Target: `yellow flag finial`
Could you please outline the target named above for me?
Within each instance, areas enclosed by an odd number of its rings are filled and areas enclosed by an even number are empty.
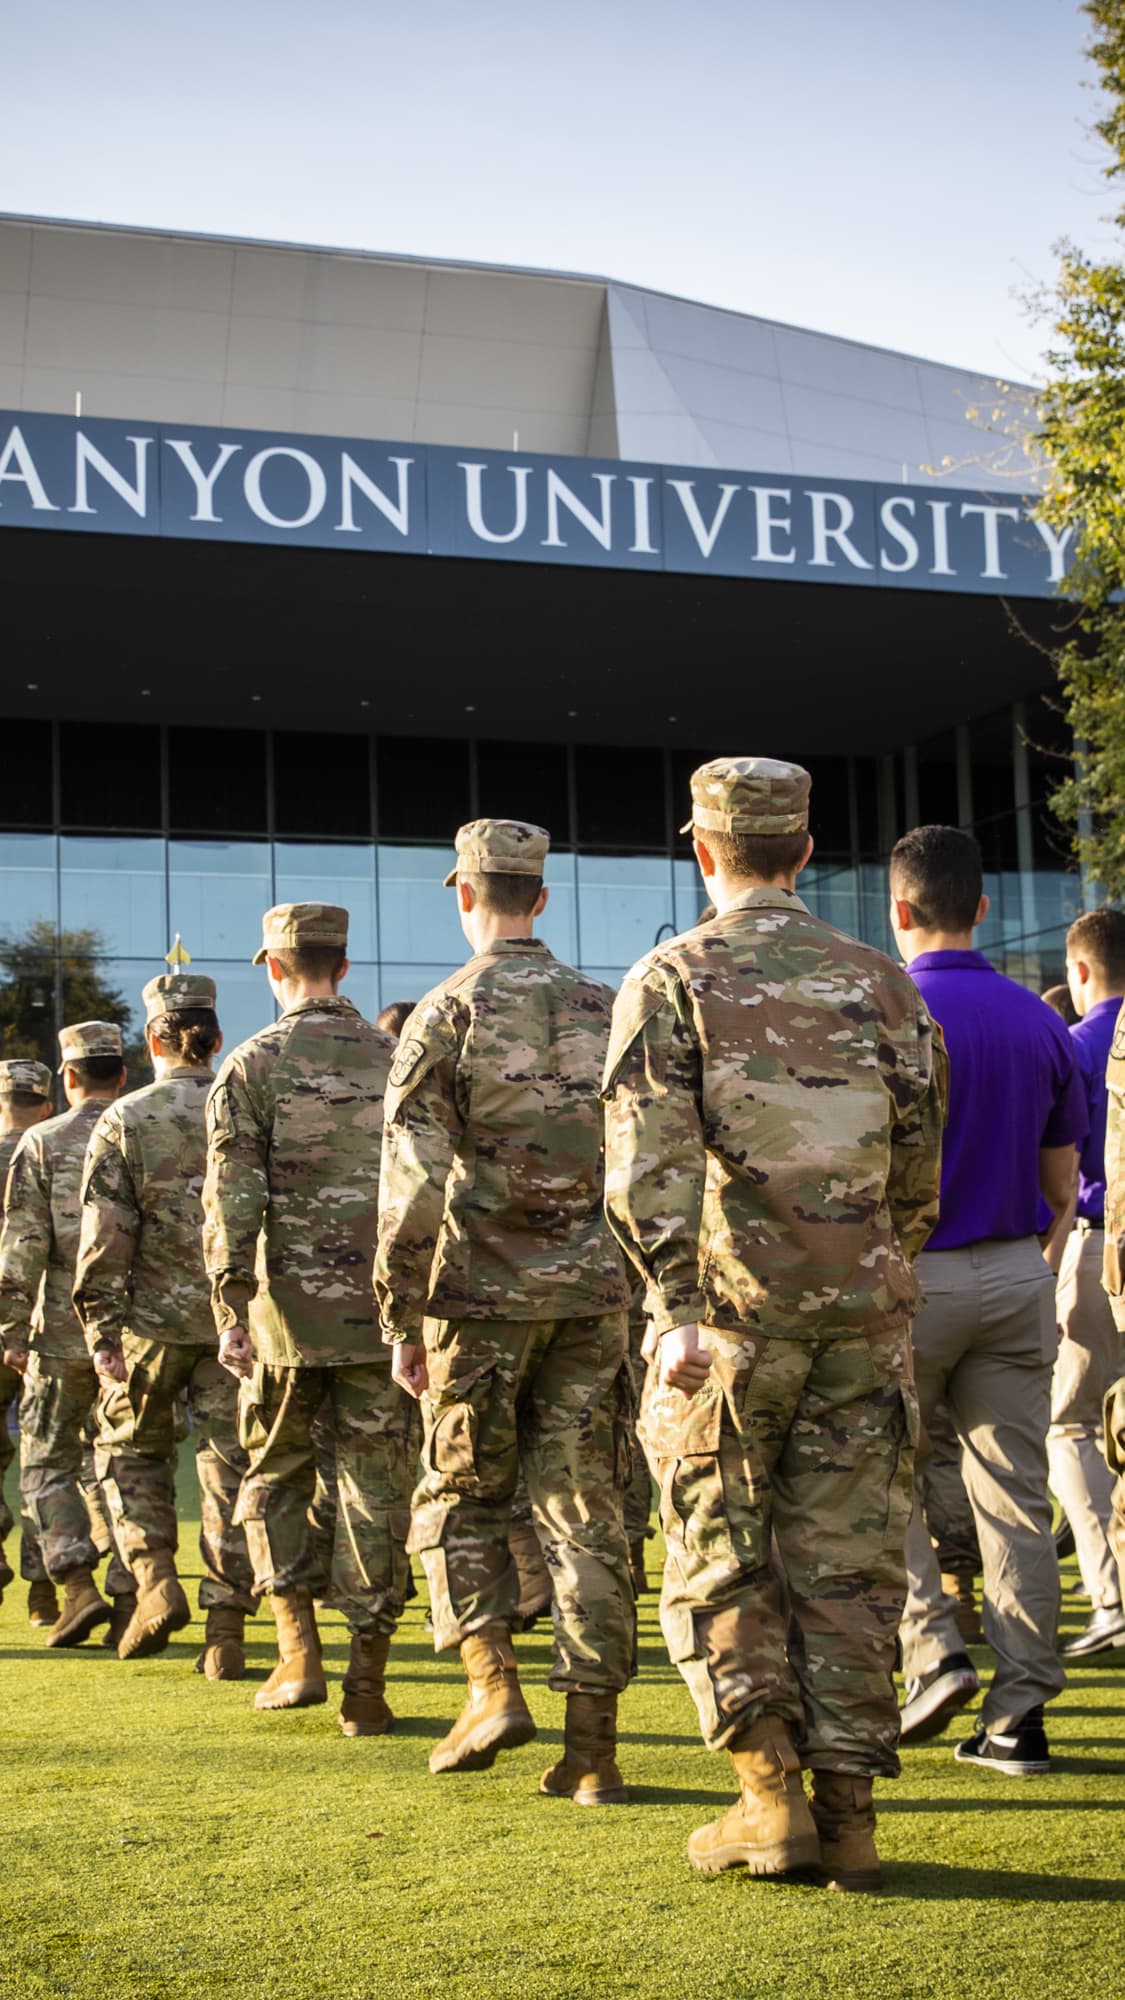
[[[188,966],[191,962],[191,957],[182,943],[181,934],[177,932],[171,948],[166,955],[166,963],[173,967],[180,966]]]

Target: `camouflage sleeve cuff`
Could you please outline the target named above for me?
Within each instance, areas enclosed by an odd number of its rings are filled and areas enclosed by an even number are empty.
[[[86,1334],[87,1347],[91,1357],[98,1349],[107,1350],[115,1354],[121,1354],[124,1350],[120,1331],[115,1328],[102,1328],[97,1330],[87,1329]]]
[[[700,1292],[685,1292],[681,1295],[667,1293],[661,1288],[655,1287],[650,1290],[646,1304],[646,1314],[660,1337],[680,1326],[705,1321],[707,1316],[707,1302]]]
[[[212,1278],[212,1310],[219,1335],[237,1326],[247,1328],[249,1304],[256,1291],[256,1283],[235,1272],[223,1272]]]
[[[399,1324],[392,1326],[382,1323],[382,1340],[384,1344],[392,1346],[407,1343],[421,1345],[423,1341],[423,1322],[420,1317],[416,1324]]]

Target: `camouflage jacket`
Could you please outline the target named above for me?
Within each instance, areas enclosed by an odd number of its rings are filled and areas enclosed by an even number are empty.
[[[18,1129],[0,1133],[0,1221],[5,1211],[6,1185],[12,1158],[23,1133]]]
[[[380,1344],[371,1286],[384,1096],[395,1045],[340,996],[303,1000],[234,1051],[224,1062],[207,1103],[207,1170],[204,1188],[204,1255],[217,1327],[248,1326],[258,1360],[280,1365],[341,1365],[369,1360]]]
[[[602,1122],[598,1093],[613,997],[607,988],[558,961],[537,938],[500,939],[423,999],[403,1028],[387,1095],[375,1284],[385,1336],[391,1341],[419,1338],[424,1315],[522,1320],[597,1314],[622,1309],[629,1297],[622,1260],[604,1219]]]
[[[206,1162],[205,1105],[212,1079],[209,1069],[184,1065],[108,1107],[96,1124],[87,1150],[81,1188],[81,1227],[73,1297],[91,1352],[97,1344],[119,1348],[124,1329],[149,1340],[196,1346],[216,1342],[202,1251],[202,1191]]]
[[[87,1359],[86,1343],[71,1298],[79,1238],[81,1177],[88,1138],[109,1100],[98,1095],[32,1127],[23,1134],[15,1150],[8,1176],[7,1206],[0,1246],[0,1346],[35,1349],[61,1359]]]
[[[947,1061],[917,988],[886,957],[820,923],[793,892],[765,886],[744,893],[727,912],[658,948],[631,970],[616,1000],[604,1091],[607,1104],[607,1206],[615,1231],[648,1285],[647,1309],[661,1332],[695,1320],[723,1329],[811,1339],[878,1330],[906,1318],[916,1303],[912,1261],[937,1219]]]
[[[1108,1102],[1105,1153],[1105,1177],[1106,1181],[1104,1262],[1103,1279],[1118,1330],[1125,1331],[1125,1007],[1124,1003],[1117,1020],[1106,1071]]]

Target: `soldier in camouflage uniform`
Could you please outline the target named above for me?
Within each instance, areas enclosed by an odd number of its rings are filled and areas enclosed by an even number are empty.
[[[937,1217],[944,1058],[918,990],[885,957],[813,919],[792,886],[809,853],[807,772],[767,759],[719,758],[692,775],[694,849],[719,914],[658,948],[632,969],[617,998],[607,1070],[607,1209],[622,1243],[645,1280],[656,1363],[649,1371],[640,1430],[659,1482],[667,1556],[661,1614],[667,1645],[695,1700],[706,1744],[731,1750],[741,1798],[724,1819],[693,1834],[688,1858],[707,1873],[743,1863],[760,1875],[816,1864],[837,1887],[870,1888],[878,1881],[871,1777],[896,1774],[895,1636],[906,1592],[904,1549],[917,1419],[909,1333],[916,1292],[911,1263]],[[783,1620],[770,1556],[772,1527],[788,1581],[792,1623]],[[813,1771],[811,1815],[800,1768]]]
[[[62,1029],[59,1039],[63,1085],[69,1109],[24,1133],[11,1159],[0,1259],[0,1341],[6,1363],[25,1372],[21,1412],[21,1494],[24,1514],[37,1538],[50,1580],[64,1585],[64,1605],[45,1642],[52,1647],[77,1645],[113,1615],[92,1580],[99,1556],[81,1483],[84,1429],[97,1396],[98,1384],[71,1301],[80,1214],[79,1189],[85,1149],[94,1123],[125,1082],[120,1029],[114,1023],[86,1022]],[[131,1596],[134,1580],[115,1555],[106,1583],[113,1596]]]
[[[507,1536],[521,1461],[539,1538],[554,1584],[555,1663],[549,1685],[566,1694],[565,1757],[542,1779],[541,1790],[594,1805],[626,1798],[615,1760],[617,1697],[633,1670],[635,1617],[620,1503],[627,1467],[627,1284],[602,1211],[602,1134],[597,1082],[607,1040],[611,997],[606,988],[557,961],[530,932],[546,900],[541,877],[550,836],[525,822],[481,819],[458,830],[455,883],[462,927],[475,953],[466,966],[421,1000],[402,1033],[387,1095],[376,1284],[385,1336],[395,1347],[395,1378],[424,1397],[425,1443],[410,1542],[426,1564],[437,1650],[459,1649],[470,1687],[465,1710],[429,1759],[432,1772],[482,1768],[535,1733],[518,1681],[510,1635],[519,1593]]]
[[[96,1370],[105,1387],[99,1413],[98,1470],[110,1507],[117,1544],[139,1584],[139,1599],[116,1649],[122,1659],[158,1654],[191,1617],[176,1571],[176,1413],[184,1389],[193,1421],[201,1512],[201,1607],[206,1613],[205,1649],[198,1666],[208,1679],[240,1679],[244,1673],[243,1619],[255,1602],[245,1531],[232,1522],[247,1458],[238,1441],[237,1386],[220,1364],[202,1251],[202,1189],[206,1164],[205,1106],[212,1079],[212,1055],[222,1047],[212,979],[179,970],[150,980],[143,989],[145,1033],[156,1081],[105,1109],[89,1141],[81,1187],[82,1217],[73,1299]]]
[[[12,1157],[23,1132],[51,1115],[51,1074],[45,1065],[31,1059],[17,1058],[0,1062],[0,1223],[4,1215],[6,1182]],[[13,1525],[13,1516],[3,1493],[4,1480],[16,1454],[9,1424],[22,1389],[22,1373],[0,1360],[0,1600],[15,1574],[4,1558],[3,1543]],[[48,1580],[36,1542],[25,1529],[20,1563],[25,1579],[30,1582],[29,1615],[31,1624],[53,1623],[59,1612],[54,1587]]]
[[[1125,1004],[1117,1018],[1106,1074],[1108,1105],[1105,1157],[1106,1190],[1105,1205],[1105,1238],[1103,1280],[1118,1331],[1125,1332]],[[1116,1474],[1108,1538],[1118,1569],[1125,1598],[1125,1375],[1108,1390],[1104,1404],[1104,1448],[1109,1469]]]
[[[353,1636],[339,1724],[347,1736],[383,1734],[394,1720],[384,1697],[387,1652],[405,1600],[410,1493],[417,1456],[418,1412],[391,1380],[390,1357],[381,1343],[371,1290],[383,1101],[394,1045],[335,990],[346,971],[347,911],[334,906],[292,903],[267,911],[259,954],[283,1014],[226,1058],[209,1098],[204,1248],[223,1365],[241,1378],[240,1437],[250,1456],[236,1516],[245,1526],[257,1591],[268,1592],[278,1631],[279,1662],[254,1700],[259,1709],[285,1708],[326,1701],[327,1689],[312,1605],[313,1587],[323,1584],[308,1513],[316,1490],[315,1419],[329,1399],[338,1488],[330,1583],[331,1601],[345,1616]]]

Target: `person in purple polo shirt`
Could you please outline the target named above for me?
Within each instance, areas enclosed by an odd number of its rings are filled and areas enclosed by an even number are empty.
[[[963,1474],[979,1536],[983,1568],[983,1624],[997,1663],[973,1737],[956,1748],[957,1759],[1018,1776],[1038,1775],[1050,1768],[1042,1707],[1066,1682],[1056,1648],[1059,1589],[1046,1456],[1052,1370],[1057,1348],[1053,1270],[1073,1213],[1078,1147],[1089,1128],[1086,1095],[1067,1028],[1038,997],[1000,975],[972,945],[972,931],[987,913],[979,845],[967,831],[933,826],[915,829],[896,844],[890,862],[891,924],[902,956],[943,1032],[950,1059],[950,1106],[943,1150],[940,1219],[916,1268],[925,1303],[914,1324],[916,1372],[923,1429],[940,1397],[946,1400],[960,1441]],[[916,1501],[907,1536],[908,1598],[901,1631],[907,1692],[901,1720],[903,1741],[922,1741],[941,1732],[952,1713],[972,1700],[980,1685],[958,1632],[953,1601],[942,1592],[937,1556]],[[1053,1218],[1042,1239],[1037,1235],[1041,1196]]]
[[[1113,1479],[1100,1448],[1103,1397],[1125,1367],[1125,1338],[1118,1331],[1101,1281],[1104,1245],[1106,1108],[1106,1069],[1125,986],[1125,912],[1099,908],[1081,915],[1069,928],[1066,944],[1067,983],[1079,1018],[1070,1031],[1087,1098],[1090,1129],[1080,1156],[1076,1222],[1062,1256],[1056,1293],[1060,1342],[1054,1371],[1048,1449],[1051,1485],[1073,1529],[1079,1568],[1093,1611],[1083,1631],[1062,1649],[1065,1657],[1085,1657],[1125,1642],[1121,1579],[1108,1540]]]

